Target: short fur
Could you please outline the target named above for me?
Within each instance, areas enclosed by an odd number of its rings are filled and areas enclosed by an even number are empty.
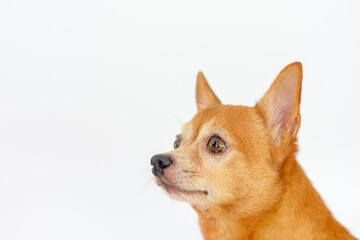
[[[312,185],[295,158],[297,150],[296,137],[300,124],[301,118],[299,113],[302,76],[302,65],[298,61],[287,66],[279,75],[264,96],[254,107],[223,105],[211,89],[202,73],[198,74],[196,93],[197,113],[190,122],[185,125],[182,130],[180,147],[165,154],[171,157],[173,163],[165,169],[164,174],[156,177],[157,183],[165,189],[172,198],[190,203],[198,214],[202,232],[205,239],[297,239],[301,240],[312,239],[320,240],[324,239],[355,239],[341,224],[336,221]],[[226,142],[227,148],[221,153],[212,153],[207,146],[209,138],[215,134]]]

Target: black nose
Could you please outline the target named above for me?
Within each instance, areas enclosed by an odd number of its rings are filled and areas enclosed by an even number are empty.
[[[157,176],[159,175],[163,175],[164,174],[164,170],[165,168],[170,166],[173,162],[169,156],[168,155],[160,154],[156,154],[158,155],[154,155],[151,159],[151,165],[153,165],[152,173]]]

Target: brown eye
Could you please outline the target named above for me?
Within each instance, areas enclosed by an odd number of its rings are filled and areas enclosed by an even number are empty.
[[[175,140],[174,145],[174,149],[175,149],[179,148],[180,144],[180,138],[179,137]]]
[[[211,152],[215,153],[219,153],[225,150],[226,148],[226,144],[221,138],[217,136],[212,136],[214,137],[211,137],[208,143],[208,148]]]

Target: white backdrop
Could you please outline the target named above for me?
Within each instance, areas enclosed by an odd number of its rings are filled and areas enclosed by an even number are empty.
[[[360,85],[360,1],[188,1],[119,1],[115,0],[91,1],[4,0],[0,2],[0,239],[8,240],[17,239],[75,239],[201,239],[196,213],[186,204],[170,200],[151,180],[150,159],[152,155],[169,150],[183,123],[189,120],[196,112],[194,96],[196,75],[199,70],[203,71],[217,94],[224,103],[253,105],[262,95],[282,68],[294,61],[302,61],[304,70],[303,93],[301,112],[303,119],[299,134],[300,151],[298,155],[299,161],[333,213],[353,234],[360,238],[360,159],[359,155],[360,139],[359,89]]]

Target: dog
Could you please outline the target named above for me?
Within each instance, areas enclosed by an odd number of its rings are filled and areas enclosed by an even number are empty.
[[[156,183],[166,191],[171,198],[190,203],[197,214],[204,239],[250,239],[254,240],[263,239],[282,240],[286,239],[305,240],[355,239],[332,215],[296,160],[297,145],[296,140],[301,121],[300,108],[302,77],[302,63],[294,62],[283,69],[262,98],[252,107],[229,105],[223,105],[210,87],[203,74],[199,71],[196,87],[197,114],[182,129],[182,133],[176,136],[173,150],[163,154],[157,154],[151,158],[152,172],[155,176]]]

